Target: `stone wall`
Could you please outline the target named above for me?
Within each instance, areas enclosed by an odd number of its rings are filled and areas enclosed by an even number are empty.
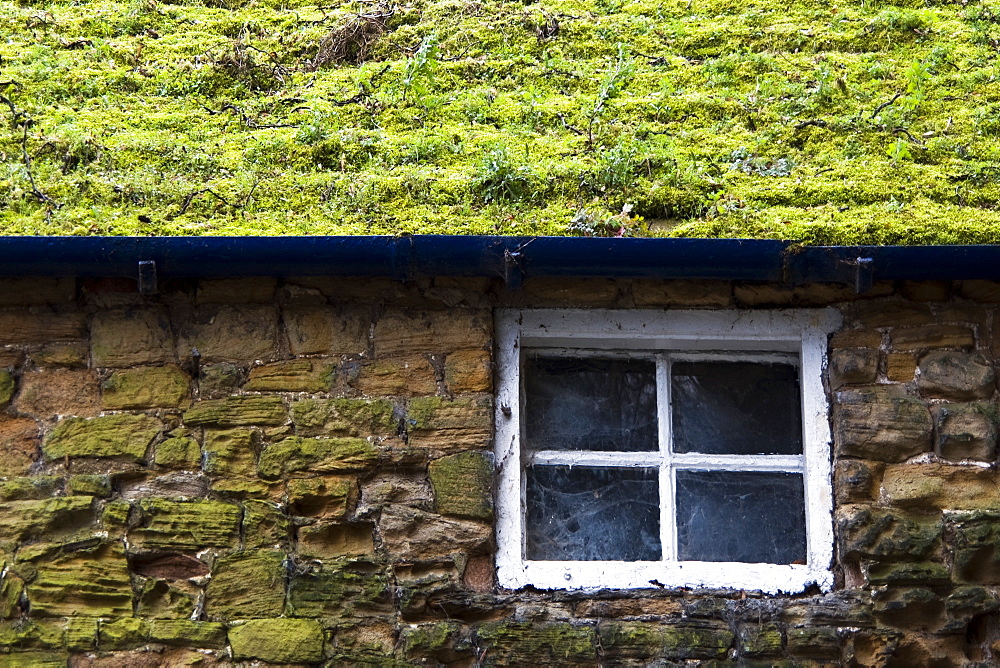
[[[997,473],[996,340],[993,335],[1000,284],[879,284],[865,296],[837,286],[788,287],[717,282],[587,281],[533,280],[514,293],[491,281],[441,279],[410,284],[339,279],[247,279],[168,283],[157,296],[141,297],[132,281],[21,279],[0,284],[0,666],[115,666],[345,663],[492,665],[524,664],[637,665],[730,661],[745,665],[956,665],[1000,661],[1000,486]],[[829,378],[835,461],[837,585],[833,592],[774,597],[748,591],[508,592],[493,584],[491,311],[498,306],[757,308],[829,305],[842,309],[846,324],[831,337]]]

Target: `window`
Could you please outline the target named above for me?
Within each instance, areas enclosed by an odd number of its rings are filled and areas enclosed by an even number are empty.
[[[501,586],[552,588],[718,587],[793,592],[814,583],[827,590],[832,583],[832,508],[828,410],[822,382],[827,336],[839,323],[838,313],[831,309],[783,311],[655,311],[505,310],[497,313],[498,368],[496,451],[500,474],[497,503],[498,573]]]

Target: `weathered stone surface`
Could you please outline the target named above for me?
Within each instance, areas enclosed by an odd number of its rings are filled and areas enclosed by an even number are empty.
[[[359,510],[366,512],[374,510],[379,510],[387,505],[396,504],[409,506],[429,511],[433,510],[433,491],[425,475],[420,474],[411,476],[395,475],[385,475],[369,482],[362,490],[362,497]]]
[[[888,466],[883,477],[882,498],[891,505],[929,509],[976,510],[1000,507],[1000,483],[996,471],[984,468],[933,463]]]
[[[0,370],[0,408],[6,407],[11,401],[14,395],[16,387],[16,381],[13,374],[9,371],[5,370]]]
[[[898,291],[907,299],[913,301],[923,301],[927,302],[946,301],[951,297],[951,284],[947,281],[899,281],[897,285]]]
[[[206,473],[214,475],[240,475],[249,476],[256,474],[256,461],[255,434],[249,429],[210,430],[206,429],[204,436],[204,460],[203,467]]]
[[[893,329],[890,335],[890,344],[895,351],[914,351],[935,348],[969,349],[975,346],[975,339],[973,331],[968,327],[959,325],[936,324],[921,327]]]
[[[792,286],[770,283],[745,283],[734,285],[734,298],[739,305],[751,307],[772,306],[816,306],[851,300],[856,296],[850,287],[842,284],[829,284],[815,283],[802,286]]]
[[[400,561],[440,558],[460,552],[473,554],[485,551],[491,543],[493,532],[491,524],[442,517],[413,508],[402,506],[391,506],[383,509],[378,525],[385,546],[391,558]]]
[[[322,661],[324,654],[324,629],[318,621],[302,619],[261,619],[247,622],[230,628],[228,632],[229,641],[232,647],[234,660],[257,659],[274,663],[312,663]]]
[[[493,517],[492,490],[494,469],[492,456],[488,452],[470,451],[448,456],[432,461],[429,466],[429,477],[434,493],[436,511],[441,514],[480,519],[489,519]]]
[[[991,303],[1000,302],[1000,282],[984,280],[966,280],[958,283],[958,291],[964,297],[975,301]]]
[[[944,623],[943,615],[945,608],[943,600],[931,589],[924,587],[913,587],[911,588],[892,588],[876,592],[873,597],[875,614],[879,621],[897,628],[934,631]]]
[[[191,617],[197,606],[200,588],[190,582],[180,581],[169,583],[162,580],[147,580],[140,591],[136,611],[138,617],[145,620],[160,619],[186,619]]]
[[[130,569],[137,575],[158,580],[172,581],[199,578],[209,574],[210,570],[204,562],[192,556],[176,553],[135,553],[130,556]]]
[[[307,392],[314,393],[329,391],[336,366],[335,362],[316,360],[307,358],[273,363],[252,368],[245,389],[252,391]]]
[[[38,425],[33,419],[17,418],[12,418],[0,415],[0,475],[7,476],[27,475],[33,465],[41,456],[40,447],[40,430]]]
[[[638,280],[632,282],[631,289],[633,301],[637,307],[663,306],[704,307],[714,307],[725,308],[732,305],[732,284],[727,281],[705,280]]]
[[[790,655],[797,658],[828,659],[839,656],[840,640],[837,628],[792,628],[787,630],[787,650]]]
[[[484,349],[489,345],[492,320],[489,310],[475,310],[453,309],[443,311],[403,310],[393,309],[386,312],[377,322],[374,329],[374,344],[376,357],[418,353],[446,353],[461,349]]]
[[[56,476],[35,476],[12,478],[0,482],[0,500],[7,501],[44,499],[59,495],[63,487],[63,479]]]
[[[175,501],[159,498],[144,499],[139,505],[142,516],[141,526],[129,532],[129,545],[138,550],[199,551],[208,547],[237,547],[239,542],[241,512],[239,506],[213,501]]]
[[[201,448],[197,441],[187,436],[167,439],[156,445],[154,457],[154,461],[157,466],[172,468],[199,468],[201,461]]]
[[[840,348],[832,351],[829,358],[830,380],[831,389],[837,389],[845,385],[864,385],[874,383],[876,379],[878,366],[878,350],[865,348]]]
[[[374,361],[361,364],[357,367],[357,376],[350,381],[357,390],[368,396],[410,396],[433,395],[438,389],[436,372],[427,355],[415,354],[380,358]]]
[[[218,279],[199,279],[195,300],[198,304],[231,303],[246,303],[265,304],[269,303],[274,299],[278,281],[270,277],[260,276],[256,277],[224,278]]]
[[[96,415],[100,409],[97,376],[93,370],[55,369],[30,372],[23,374],[20,381],[21,389],[14,403],[16,410],[21,413],[45,420],[50,420],[57,416],[75,416],[88,417]]]
[[[197,402],[193,408],[185,412],[183,418],[186,425],[191,426],[211,425],[221,427],[229,427],[247,425],[282,425],[288,420],[283,399],[277,396],[265,396],[249,395]]]
[[[943,528],[940,517],[911,515],[874,508],[862,508],[838,520],[839,552],[842,558],[859,558],[889,560],[900,559],[909,560],[926,558],[939,544]]]
[[[198,379],[199,397],[203,400],[224,398],[235,393],[245,380],[247,373],[243,367],[232,363],[224,362],[213,364],[207,364],[200,366]]]
[[[206,613],[212,620],[225,620],[276,617],[283,613],[285,598],[285,553],[276,551],[249,551],[218,558],[213,569],[213,574],[206,591]]]
[[[133,478],[122,477],[117,481],[120,494],[123,499],[130,500],[138,500],[152,497],[167,498],[174,500],[188,500],[206,496],[210,486],[210,479],[200,472],[180,471],[152,477],[141,476]]]
[[[389,598],[388,578],[377,565],[367,560],[339,559],[327,559],[318,567],[302,569],[294,573],[289,583],[288,604],[288,615],[302,617],[321,617],[351,619],[361,612],[385,611]]]
[[[923,357],[920,361],[917,382],[921,393],[926,396],[957,401],[966,401],[991,398],[995,388],[995,375],[993,369],[982,356],[955,352],[934,352]]]
[[[202,306],[189,313],[177,314],[177,329],[178,349],[185,355],[197,348],[204,362],[272,360],[279,358],[278,335],[278,315],[276,307],[269,305],[248,305],[228,306]]]
[[[0,345],[27,344],[37,344],[51,341],[83,339],[86,335],[86,319],[83,313],[73,311],[62,313],[44,309],[8,309],[0,310]]]
[[[849,314],[858,324],[870,328],[902,327],[909,326],[932,325],[936,323],[936,318],[929,304],[898,301],[892,302],[881,300],[865,301],[855,302],[849,310]]]
[[[738,637],[743,656],[755,658],[781,655],[783,647],[783,637],[779,626],[773,623],[757,623],[740,628]]]
[[[226,627],[222,624],[213,622],[195,621],[176,619],[174,620],[152,620],[149,625],[149,640],[158,643],[206,649],[220,649],[224,647],[226,642]]]
[[[411,398],[408,405],[407,420],[410,447],[452,452],[488,447],[492,436],[492,399],[488,397],[463,397],[450,401],[442,397]]]
[[[374,446],[364,439],[352,438],[330,438],[326,439],[295,437],[290,437],[265,448],[261,454],[259,464],[260,474],[266,478],[276,478],[284,474],[296,471],[307,470],[324,473],[334,473],[364,470],[371,467],[378,459],[378,453]]]
[[[51,461],[67,457],[119,458],[129,461],[144,461],[150,444],[163,428],[161,422],[155,418],[144,415],[119,414],[96,418],[72,418],[61,421],[42,443],[42,450],[46,459]]]
[[[0,503],[0,542],[13,541],[51,541],[70,533],[92,525],[95,519],[93,497],[87,496],[70,496],[35,500],[11,501]]]
[[[102,310],[95,314],[91,328],[91,345],[93,365],[99,367],[121,367],[148,364],[158,364],[175,362],[175,354],[169,319],[166,310],[154,307],[112,310]]]
[[[844,504],[870,502],[877,497],[879,484],[883,467],[880,463],[857,460],[840,459],[835,465],[834,488],[838,504]]]
[[[836,332],[830,336],[829,345],[830,349],[849,348],[868,348],[879,349],[882,342],[882,335],[880,332],[867,329],[843,329]]]
[[[373,526],[369,524],[331,524],[323,523],[299,527],[298,533],[298,552],[304,556],[326,559],[344,557],[366,557],[374,554]]]
[[[112,493],[111,481],[109,477],[104,475],[81,474],[72,476],[66,481],[66,493],[72,495],[83,495],[104,498],[110,497]]]
[[[290,512],[296,515],[322,517],[333,519],[343,519],[354,507],[357,502],[359,493],[356,478],[341,476],[326,476],[309,478],[295,478],[288,480],[286,488]]]
[[[243,519],[242,524],[245,549],[256,549],[275,548],[286,549],[290,546],[292,531],[292,522],[277,503],[249,499],[243,502]]]
[[[105,409],[114,410],[152,408],[182,408],[190,405],[190,378],[179,368],[172,365],[158,367],[141,367],[116,371],[101,384],[102,404]]]
[[[938,404],[931,408],[935,423],[935,451],[943,458],[953,460],[962,460],[971,459],[991,462],[996,458],[998,430],[1000,422],[1000,411],[995,404],[984,402],[955,404]]]
[[[392,436],[399,430],[399,421],[394,404],[386,399],[364,399],[336,398],[334,399],[307,399],[291,403],[292,419],[298,435],[305,436]]]
[[[212,481],[211,488],[213,495],[228,499],[275,499],[279,491],[269,483],[255,478],[236,478],[221,476]]]
[[[1000,511],[964,513],[952,515],[947,519],[952,536],[954,573],[956,579],[960,582],[991,585],[1000,584]]]
[[[35,365],[42,368],[53,367],[81,368],[87,366],[90,352],[88,343],[82,341],[74,342],[56,342],[47,344],[36,350],[31,352],[31,358]]]
[[[477,630],[480,645],[500,665],[518,665],[592,664],[596,662],[596,635],[594,626],[575,626],[568,623],[542,623],[497,622],[482,624]]]
[[[892,394],[890,390],[871,388],[863,390],[838,392],[834,409],[834,438],[839,454],[889,462],[900,462],[931,449],[932,420],[927,406],[921,400],[911,397]]]
[[[355,309],[339,310],[329,306],[309,305],[290,305],[283,308],[283,320],[286,327],[291,352],[295,355],[323,354],[328,355],[357,355],[365,352],[368,347],[368,332],[370,324],[367,310]]]
[[[32,615],[38,617],[69,617],[78,615],[91,616],[131,617],[132,613],[132,587],[124,554],[107,546],[91,552],[78,552],[38,564],[36,578],[28,584],[27,589]]]
[[[444,378],[450,392],[455,393],[467,393],[488,392],[492,391],[492,356],[489,351],[479,350],[460,350],[447,355],[444,366]]]
[[[868,584],[875,586],[886,585],[936,585],[947,584],[949,577],[949,570],[944,564],[935,562],[876,562],[867,564],[864,570]]]
[[[144,620],[133,618],[121,618],[101,622],[99,628],[98,645],[104,650],[114,650],[133,649],[144,643],[148,633],[148,625]]]
[[[917,367],[917,360],[916,356],[906,353],[897,353],[893,352],[888,354],[886,364],[886,376],[888,380],[895,382],[908,383],[914,380]]]
[[[622,286],[614,279],[591,279],[548,277],[532,277],[525,281],[522,290],[532,303],[541,303],[547,305],[570,303],[576,305],[611,305],[617,301],[621,293]]]
[[[56,304],[74,301],[76,294],[76,282],[75,278],[21,277],[4,277],[0,282],[0,306],[28,306],[42,304]]]

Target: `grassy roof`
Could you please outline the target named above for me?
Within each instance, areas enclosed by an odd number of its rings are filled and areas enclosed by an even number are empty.
[[[402,0],[356,0],[317,6],[314,0],[0,0],[0,234],[366,234],[428,233],[657,235],[799,239],[808,243],[1000,243],[1000,2],[729,0]]]

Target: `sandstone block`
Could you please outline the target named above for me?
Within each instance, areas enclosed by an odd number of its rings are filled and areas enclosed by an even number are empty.
[[[929,517],[889,511],[875,508],[861,508],[838,520],[839,552],[842,558],[855,559],[859,558],[883,560],[909,560],[926,558],[938,545],[944,528],[939,517]]]
[[[968,280],[959,282],[958,286],[958,290],[961,295],[966,298],[975,301],[991,303],[1000,302],[1000,282],[984,280]]]
[[[401,355],[381,359],[358,365],[356,376],[350,383],[366,396],[409,396],[432,395],[437,392],[437,374],[427,355]]]
[[[478,451],[470,451],[448,456],[432,461],[429,465],[429,477],[434,493],[436,511],[440,514],[479,519],[489,519],[493,517],[492,491],[494,467],[492,457],[489,453]]]
[[[228,634],[229,642],[232,647],[234,660],[256,659],[274,663],[314,663],[322,661],[324,654],[324,633],[322,625],[316,620],[286,618],[253,620],[230,628]]]
[[[10,402],[14,395],[16,387],[16,381],[12,373],[6,370],[0,370],[0,408],[6,407]]]
[[[176,553],[139,553],[130,555],[130,567],[135,574],[154,580],[174,581],[201,578],[209,574],[210,570],[207,564],[192,556]]]
[[[0,483],[0,500],[4,501],[27,500],[38,500],[61,495],[64,480],[56,476],[33,476],[7,479]]]
[[[201,468],[201,448],[197,441],[189,437],[176,437],[167,439],[155,446],[154,461],[157,466],[172,468]]]
[[[788,286],[770,283],[744,283],[734,285],[734,296],[737,303],[744,306],[756,307],[765,306],[817,306],[855,300],[856,295],[851,287],[847,285],[815,283],[802,286]]]
[[[456,309],[444,311],[396,310],[388,310],[376,324],[374,330],[374,342],[376,358],[417,353],[446,353],[461,349],[485,349],[489,344],[492,321],[489,311]]]
[[[557,303],[564,304],[609,305],[617,301],[621,292],[621,285],[613,279],[592,279],[549,277],[536,277],[525,280],[523,288],[524,293],[532,303],[550,304]]]
[[[865,565],[865,576],[868,584],[874,586],[889,585],[893,586],[908,585],[940,585],[947,584],[949,580],[949,570],[944,564],[935,562],[876,562]]]
[[[132,649],[137,647],[145,642],[148,634],[148,624],[144,620],[133,618],[122,618],[103,621],[99,626],[98,645],[105,650],[115,650]]]
[[[888,503],[902,507],[912,507],[924,509],[974,510],[1000,507],[1000,481],[995,471],[986,468],[929,463],[916,464],[892,465],[886,468],[882,484],[882,498]]]
[[[935,592],[926,587],[914,587],[910,588],[892,588],[876,592],[873,597],[875,614],[878,620],[885,624],[898,628],[931,631],[937,630],[944,621],[944,602]]]
[[[35,500],[11,501],[0,503],[0,542],[51,541],[92,526],[95,520],[94,499],[89,496],[70,496]]]
[[[831,389],[837,389],[845,385],[863,385],[875,383],[878,367],[878,353],[876,349],[858,348],[842,348],[831,351],[829,358],[830,380]]]
[[[226,629],[224,625],[219,623],[181,619],[160,619],[151,621],[149,625],[149,641],[174,646],[194,647],[201,649],[222,649],[226,643]]]
[[[248,499],[243,502],[243,523],[244,549],[288,548],[292,531],[292,524],[288,516],[283,512],[278,504],[266,501]]]
[[[287,481],[287,498],[290,512],[296,515],[342,519],[348,515],[357,503],[359,492],[356,478],[341,476],[326,476],[310,478],[293,478]]]
[[[416,561],[447,557],[457,553],[475,554],[485,552],[491,543],[493,532],[491,524],[443,517],[406,506],[389,506],[383,509],[378,526],[386,548],[391,558],[396,561]]]
[[[209,478],[199,472],[179,471],[150,477],[121,477],[117,482],[118,491],[124,500],[138,500],[153,497],[162,497],[177,500],[184,500],[202,497],[208,493],[209,487]]]
[[[190,618],[197,605],[200,589],[192,583],[183,581],[176,581],[171,583],[161,580],[146,580],[139,593],[138,602],[136,609],[137,616],[143,620],[162,619],[183,619]],[[143,632],[148,634],[148,623]]]
[[[303,392],[314,393],[329,391],[336,366],[333,362],[308,359],[298,359],[269,364],[252,368],[250,372],[249,380],[245,386],[247,390],[254,391]]]
[[[336,399],[305,399],[291,404],[292,420],[299,435],[306,436],[392,436],[399,430],[399,420],[395,414],[395,406],[391,401],[384,399],[364,399],[338,398]]]
[[[4,277],[0,282],[0,306],[25,306],[71,302],[76,298],[76,280],[72,278],[21,277]]]
[[[995,375],[992,368],[985,359],[978,355],[944,351],[929,353],[920,360],[919,369],[918,386],[922,394],[926,396],[957,401],[966,401],[991,398],[995,388]]]
[[[241,305],[237,306],[201,306],[190,312],[176,314],[178,349],[185,358],[194,349],[198,350],[204,362],[270,360],[279,358],[278,335],[278,315],[276,307],[268,305]]]
[[[142,517],[142,524],[129,532],[129,544],[136,550],[198,551],[210,547],[235,547],[239,544],[241,512],[239,506],[213,501],[175,501],[159,498],[141,500],[139,505]]]
[[[86,342],[58,342],[46,344],[31,353],[31,358],[35,365],[42,368],[51,367],[81,368],[87,366],[90,353],[89,347]]]
[[[882,336],[881,332],[865,329],[843,329],[830,336],[829,346],[831,349],[846,348],[864,348],[879,349],[882,342]]]
[[[66,494],[92,496],[100,498],[109,498],[112,494],[111,480],[109,476],[103,475],[99,475],[82,474],[71,476],[66,483]]]
[[[236,393],[245,380],[247,375],[245,369],[233,363],[222,362],[214,364],[207,364],[200,366],[198,379],[199,397],[203,399],[221,399]]]
[[[75,416],[88,417],[96,415],[100,409],[97,375],[93,370],[51,369],[25,373],[21,378],[21,390],[14,402],[14,406],[18,412],[44,420],[51,420],[59,416]]]
[[[282,614],[285,600],[285,552],[262,550],[235,553],[218,559],[213,569],[213,574],[206,591],[206,614],[214,620],[244,619],[274,617]]]
[[[919,327],[892,329],[890,336],[890,344],[893,349],[899,351],[915,351],[927,349],[940,348],[969,349],[975,347],[975,337],[973,331],[969,327],[958,325],[938,324]]]
[[[782,655],[783,639],[781,631],[778,625],[772,623],[758,624],[741,627],[738,638],[745,657],[762,657]]]
[[[636,307],[670,306],[681,307],[713,307],[726,308],[732,305],[732,285],[727,281],[705,280],[677,280],[659,281],[637,280],[632,282],[632,295]]]
[[[848,313],[849,317],[862,326],[868,328],[906,327],[911,326],[934,325],[937,321],[930,305],[923,303],[901,302],[889,302],[881,300],[867,300],[854,303]]]
[[[266,478],[275,478],[290,472],[305,470],[324,473],[333,473],[365,470],[375,464],[378,458],[378,453],[374,446],[364,439],[352,438],[332,438],[326,439],[295,437],[289,437],[264,449],[260,456],[259,467],[260,474]]]
[[[492,392],[492,359],[490,351],[476,350],[463,350],[448,354],[445,360],[444,369],[444,378],[449,390],[454,393]]]
[[[254,445],[255,435],[251,430],[245,429],[213,430],[205,430],[204,443],[204,460],[203,467],[206,473],[213,475],[235,475],[252,476],[256,474],[256,454]]]
[[[502,621],[482,624],[477,630],[479,642],[500,665],[555,665],[559,664],[590,665],[596,663],[596,634],[593,626],[576,626],[569,623],[539,623]],[[602,627],[601,643],[603,649],[605,635],[609,636],[608,646],[614,646],[614,638],[610,637],[615,627],[606,630]],[[665,640],[664,645],[669,648],[669,642]]]
[[[102,405],[105,409],[114,410],[152,408],[183,408],[190,404],[190,379],[178,366],[169,365],[160,367],[142,367],[115,371],[101,386]]]
[[[290,350],[294,355],[358,355],[367,351],[370,322],[368,310],[364,308],[344,309],[336,309],[328,306],[308,305],[290,305],[283,308],[283,320],[287,331]]]
[[[856,460],[841,459],[835,464],[834,488],[838,504],[864,503],[869,502],[877,498],[879,484],[883,467],[879,463]]]
[[[273,277],[255,277],[226,278],[218,279],[199,279],[196,295],[197,304],[232,303],[243,303],[266,304],[274,300],[277,282]]]
[[[184,413],[183,418],[185,424],[189,426],[204,426],[231,427],[247,425],[282,425],[288,420],[283,398],[276,396],[266,396],[248,395],[196,402],[194,407]]]
[[[914,380],[917,367],[917,358],[913,354],[892,352],[887,355],[886,370],[886,376],[888,380],[895,382],[908,383]]]
[[[100,311],[94,315],[91,327],[91,353],[94,367],[121,367],[148,364],[159,364],[175,362],[175,353],[169,318],[165,309],[150,307]]]
[[[410,437],[409,442],[410,447],[441,451],[460,451],[488,447],[492,434],[492,399],[488,397],[464,397],[448,400],[442,397],[423,397],[409,400],[407,411],[407,424]]]
[[[124,554],[109,547],[103,547],[90,552],[76,552],[40,563],[37,568],[37,577],[27,585],[27,590],[33,617],[60,617],[87,616],[130,617],[132,613],[132,586]]]
[[[954,576],[959,582],[990,585],[1000,584],[1000,512],[991,511],[952,514],[948,519],[952,537]]]
[[[998,426],[1000,422],[1000,411],[995,404],[986,402],[975,402],[955,404],[938,404],[931,408],[936,430],[936,452],[945,459],[958,460],[972,459],[991,462],[996,458],[997,448]]]
[[[840,640],[837,628],[790,628],[787,632],[787,649],[789,654],[797,658],[825,659],[832,657],[839,656],[840,648]]]
[[[389,591],[387,578],[376,565],[366,560],[331,559],[323,562],[322,566],[312,570],[304,569],[294,574],[289,582],[288,603],[288,615],[303,617],[319,617],[349,620],[356,618],[360,612],[375,611],[388,612]]]
[[[929,410],[923,402],[916,398],[893,394],[880,388],[872,388],[863,390],[837,393],[834,411],[834,438],[839,454],[888,462],[900,462],[923,452],[929,451],[931,446],[932,422]]]
[[[947,281],[908,281],[898,281],[898,290],[905,298],[912,301],[935,302],[945,302],[950,298],[951,292],[951,284]]]
[[[374,555],[373,525],[369,524],[332,524],[324,523],[299,527],[298,533],[298,552],[304,556],[322,559],[332,559],[346,557],[369,557]]]
[[[119,458],[127,461],[144,461],[150,444],[158,435],[162,428],[161,422],[155,418],[144,415],[119,414],[88,419],[84,418],[72,418],[61,421],[42,443],[42,452],[48,461],[71,457]]]
[[[43,342],[81,339],[86,337],[86,319],[83,313],[74,311],[62,312],[38,308],[20,309],[0,310],[0,345],[31,344],[36,345]]]
[[[6,417],[0,415],[0,475],[7,476],[26,475],[34,463],[41,455],[39,447],[40,441],[40,432],[38,424],[32,419]]]

